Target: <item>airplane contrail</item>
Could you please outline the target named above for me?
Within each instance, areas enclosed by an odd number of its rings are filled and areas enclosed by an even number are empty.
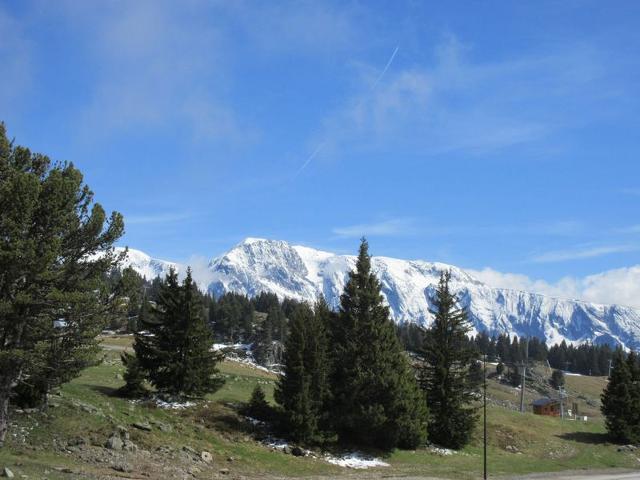
[[[304,163],[297,171],[294,175],[294,179],[300,174],[313,159],[319,152],[324,146],[325,142],[321,142],[311,154]]]
[[[382,79],[393,62],[397,54],[399,49],[399,44],[394,50],[382,71],[371,86],[370,92],[376,91],[375,90]],[[303,164],[296,172],[293,177],[294,180],[308,165],[324,146],[326,142],[326,140],[318,145]],[[363,103],[364,99],[362,99],[359,103]]]
[[[388,61],[383,70],[374,83],[371,88],[371,91],[375,90],[378,84],[382,79],[394,60],[397,53],[398,53],[399,47],[400,46],[396,46],[395,49],[392,54]]]

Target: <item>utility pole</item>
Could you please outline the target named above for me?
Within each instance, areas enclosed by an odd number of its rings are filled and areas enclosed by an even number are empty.
[[[564,404],[563,399],[567,396],[563,386],[558,387],[560,403],[561,419],[564,419]]]
[[[484,355],[483,370],[483,404],[484,442],[483,458],[484,468],[483,470],[484,474],[483,479],[487,480],[487,365],[487,356],[486,351]]]
[[[525,351],[525,359],[522,365],[521,391],[520,394],[520,412],[523,413],[525,412],[524,395],[526,383],[526,373],[528,362],[528,349],[529,343],[528,338],[524,341],[526,342]]]

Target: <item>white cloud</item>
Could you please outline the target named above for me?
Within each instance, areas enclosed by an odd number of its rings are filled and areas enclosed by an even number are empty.
[[[350,238],[366,236],[394,236],[410,234],[414,231],[414,220],[406,218],[401,218],[397,219],[393,219],[367,224],[359,224],[342,227],[337,227],[333,229],[333,233],[339,237]]]
[[[636,251],[640,249],[639,245],[608,245],[604,246],[594,246],[578,247],[574,249],[566,250],[560,250],[547,252],[533,256],[530,260],[536,263],[545,263],[560,262],[581,259],[598,257],[618,253]]]
[[[485,268],[482,270],[466,270],[473,276],[479,280],[493,287],[503,288],[538,293],[555,297],[572,298],[579,298],[579,290],[575,279],[568,277],[562,279],[555,284],[549,283],[543,280],[534,280],[523,274],[507,273],[500,272],[489,268]]]
[[[582,297],[588,300],[606,303],[616,303],[640,307],[640,264],[636,266],[612,270],[586,277],[582,282]]]
[[[580,117],[563,114],[573,106],[581,108],[597,105],[605,94],[599,86],[607,71],[603,66],[605,60],[598,50],[581,45],[568,45],[553,51],[497,61],[474,61],[472,48],[463,45],[450,34],[442,43],[434,48],[434,61],[429,65],[408,64],[412,57],[411,52],[404,52],[401,44],[397,59],[373,92],[368,88],[379,74],[382,66],[359,65],[360,89],[326,120],[324,131],[320,137],[333,144],[331,151],[349,147],[363,149],[385,147],[417,149],[428,155],[457,151],[469,154],[485,154],[513,146],[537,142],[564,128],[591,121],[602,110],[594,107]]]
[[[211,282],[214,280],[214,275],[212,271],[209,267],[210,260],[202,256],[196,255],[192,255],[187,261],[185,265],[186,267],[190,267],[192,272],[192,276],[194,280],[198,285],[201,290],[206,291]]]
[[[555,297],[576,299],[596,303],[625,305],[640,308],[640,265],[630,267],[620,268],[580,278],[574,277],[565,277],[554,283],[550,283],[543,280],[534,280],[525,275],[499,272],[489,268],[481,270],[466,270],[472,275],[482,282],[494,287],[519,290],[538,293]]]
[[[89,6],[81,2],[64,2],[62,8],[47,12],[48,15],[61,15],[72,34],[81,39],[88,58],[86,69],[90,77],[89,99],[80,106],[76,116],[84,129],[84,136],[110,135],[133,130],[140,132],[167,128],[182,129],[197,139],[239,143],[252,140],[255,128],[243,123],[227,99],[231,88],[228,43],[222,22],[208,21],[207,5],[200,2],[184,2],[178,5],[170,2],[141,0],[136,2],[116,2]]]

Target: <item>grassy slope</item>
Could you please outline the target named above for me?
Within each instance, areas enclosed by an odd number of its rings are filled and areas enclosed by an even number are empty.
[[[130,426],[135,421],[159,422],[171,426],[171,432],[165,432],[156,427],[149,433],[130,428],[132,439],[140,448],[153,453],[159,447],[168,446],[179,452],[185,446],[213,452],[215,465],[209,468],[200,464],[201,472],[196,472],[195,478],[209,478],[222,467],[229,467],[234,472],[258,477],[262,471],[275,475],[299,476],[320,475],[334,477],[338,474],[354,474],[316,459],[299,458],[272,451],[251,439],[250,430],[230,405],[247,400],[255,384],[260,383],[271,400],[275,378],[271,374],[232,362],[224,362],[221,369],[227,377],[227,384],[204,404],[185,411],[170,411],[138,405],[111,395],[122,384],[117,375],[122,373],[117,351],[106,351],[103,364],[88,369],[77,379],[63,387],[59,406],[50,410],[46,417],[40,414],[14,416],[18,427],[31,429],[25,444],[11,439],[6,448],[0,450],[0,466],[9,465],[15,473],[26,474],[33,478],[43,478],[45,469],[49,469],[48,478],[69,478],[73,476],[52,469],[53,466],[67,467],[88,477],[114,474],[109,465],[89,461],[79,452],[66,453],[53,445],[54,438],[62,446],[71,438],[81,436],[98,445],[102,445],[117,424]],[[601,417],[596,417],[585,423],[519,413],[499,406],[490,406],[488,418],[490,435],[489,464],[491,474],[510,474],[571,469],[620,467],[637,468],[640,464],[635,455],[618,452],[616,446],[607,444]],[[472,444],[463,451],[449,456],[439,456],[426,450],[393,452],[386,459],[392,466],[383,470],[385,475],[433,475],[455,478],[477,478],[482,468],[481,432],[477,431]],[[568,387],[590,399],[597,398],[604,380],[582,377],[568,377]],[[145,472],[152,478],[157,478],[153,472],[159,459],[133,459],[134,473]],[[489,392],[492,397],[518,401],[513,389],[491,382]],[[113,345],[126,346],[127,339],[109,340]],[[101,410],[103,416],[85,411],[87,406]],[[515,447],[522,453],[512,453],[506,450],[507,446]],[[229,455],[235,459],[231,465],[226,461]]]

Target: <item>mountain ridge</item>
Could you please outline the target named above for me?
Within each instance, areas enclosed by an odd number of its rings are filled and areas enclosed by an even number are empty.
[[[427,326],[432,321],[431,302],[440,273],[444,270],[452,271],[451,287],[460,299],[461,306],[468,309],[471,322],[475,331],[485,330],[492,334],[505,333],[521,336],[537,336],[543,338],[550,344],[566,341],[570,343],[582,343],[586,342],[620,344],[628,348],[640,348],[640,311],[631,307],[593,303],[575,299],[558,298],[514,289],[498,288],[487,285],[462,268],[442,263],[373,256],[372,268],[380,280],[383,294],[394,320],[399,323],[409,322]],[[322,293],[333,308],[339,306],[339,298],[350,270],[354,269],[356,257],[352,255],[339,255],[282,241],[249,237],[218,257],[212,258],[208,265],[205,279],[198,279],[200,287],[217,296],[231,291],[252,297],[263,291],[274,293],[281,298],[287,297],[312,302]],[[149,265],[144,265],[139,254],[135,262],[130,263],[133,268],[162,275],[172,266],[178,269],[185,268],[178,264],[149,258]]]

